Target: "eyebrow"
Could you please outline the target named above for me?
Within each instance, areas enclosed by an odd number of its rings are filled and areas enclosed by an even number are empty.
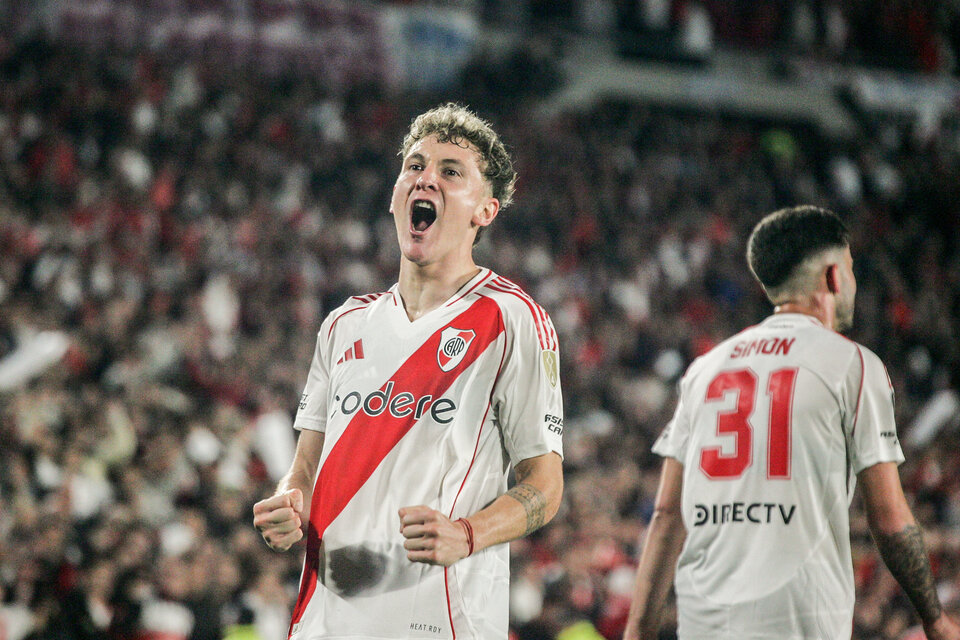
[[[466,165],[460,160],[453,158],[444,158],[438,161],[441,166],[450,166],[460,168],[465,168]],[[425,156],[419,152],[415,152],[406,157],[405,162],[416,161],[423,163],[426,162]]]

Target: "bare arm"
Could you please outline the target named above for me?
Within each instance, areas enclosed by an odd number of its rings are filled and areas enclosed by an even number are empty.
[[[630,611],[624,636],[624,640],[634,640],[640,638],[655,638],[659,629],[661,609],[673,582],[677,559],[682,548],[686,533],[682,520],[681,499],[683,466],[677,460],[667,457],[664,461],[652,519],[648,529],[638,569]]]
[[[296,488],[301,490],[305,498],[309,498],[312,494],[313,484],[323,447],[325,433],[305,429],[300,432],[294,459],[288,472],[279,482],[276,492],[278,494]],[[309,516],[309,505],[307,508],[307,516]]]
[[[309,520],[310,506],[314,479],[323,447],[324,436],[322,432],[303,430],[300,434],[294,459],[288,472],[280,481],[274,495],[256,503],[254,507],[254,524],[270,547],[275,550],[285,551],[303,537],[302,524]]]
[[[484,548],[522,537],[541,527],[553,518],[560,505],[563,487],[561,457],[553,452],[521,461],[515,468],[517,484],[486,507],[466,518],[474,535],[474,553]],[[404,545],[411,561],[448,566],[469,554],[467,528],[426,506],[405,507],[400,510],[401,532],[406,539]]]
[[[937,594],[921,529],[916,523],[905,499],[896,465],[890,461],[874,465],[862,471],[858,477],[860,482],[870,528],[884,562],[905,592],[919,615],[929,639],[960,638],[960,630],[950,618],[944,614]]]
[[[521,461],[515,468],[516,485],[485,508],[468,518],[475,531],[475,551],[484,548],[523,537],[543,526],[555,516],[561,502],[563,487],[563,476],[560,456],[553,452]]]

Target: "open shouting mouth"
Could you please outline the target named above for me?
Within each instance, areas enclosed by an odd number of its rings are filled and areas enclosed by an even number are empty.
[[[436,220],[436,208],[434,204],[427,200],[415,200],[411,207],[411,227],[414,232],[418,234],[424,233]]]

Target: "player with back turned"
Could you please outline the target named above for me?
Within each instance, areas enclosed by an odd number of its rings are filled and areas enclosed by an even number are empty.
[[[301,431],[294,461],[273,496],[254,505],[254,523],[270,547],[284,551],[306,534],[306,553],[299,594],[290,628],[292,640],[400,638],[465,639],[507,637],[509,541],[532,532],[554,517],[562,495],[562,411],[556,334],[548,315],[517,285],[474,263],[471,250],[479,234],[511,200],[515,176],[508,153],[490,126],[462,107],[448,103],[416,118],[401,148],[402,165],[390,203],[401,251],[399,281],[386,292],[355,296],[324,319],[294,427]],[[508,472],[512,464],[517,484],[508,490]]]
[[[755,227],[748,242],[748,263],[776,310],[765,320],[725,341],[692,363],[680,383],[680,398],[673,418],[653,447],[664,459],[654,513],[643,547],[625,639],[657,638],[660,611],[673,581],[676,589],[679,637],[683,640],[788,639],[838,640],[851,638],[854,590],[849,529],[849,508],[855,485],[859,483],[869,525],[884,561],[918,612],[929,639],[960,639],[958,627],[941,609],[921,533],[903,496],[897,468],[903,459],[894,421],[893,390],[882,362],[870,350],[838,334],[852,325],[856,288],[847,230],[836,214],[810,205],[770,213]]]

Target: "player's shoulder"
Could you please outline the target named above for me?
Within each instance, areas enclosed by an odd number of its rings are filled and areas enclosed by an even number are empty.
[[[521,286],[510,280],[491,271],[489,276],[477,290],[477,294],[492,299],[499,307],[505,326],[509,328],[531,327],[535,330],[544,348],[556,348],[557,341],[555,329],[547,311],[528,293]]]
[[[505,313],[518,313],[525,316],[538,317],[547,317],[546,311],[521,286],[507,278],[499,275],[491,271],[489,277],[485,279],[477,291],[478,294],[491,298],[498,304]]]
[[[379,292],[352,296],[348,298],[343,303],[328,314],[321,328],[321,333],[328,339],[341,320],[349,317],[352,320],[359,320],[363,318],[365,312],[369,311],[376,302],[392,295],[391,291]]]
[[[840,334],[836,334],[847,347],[849,349],[857,351],[859,357],[863,358],[864,362],[873,365],[883,365],[881,358],[873,351],[868,347],[852,339]]]
[[[879,372],[882,371],[883,375],[887,382],[892,387],[886,368],[882,360],[876,353],[866,346],[862,344],[844,336],[840,336],[846,344],[848,348],[856,351],[856,358],[860,360],[861,371],[865,374],[871,370]]]
[[[328,314],[328,318],[336,319],[347,313],[370,307],[373,303],[383,297],[392,295],[390,290],[381,292],[350,296],[341,305]]]

